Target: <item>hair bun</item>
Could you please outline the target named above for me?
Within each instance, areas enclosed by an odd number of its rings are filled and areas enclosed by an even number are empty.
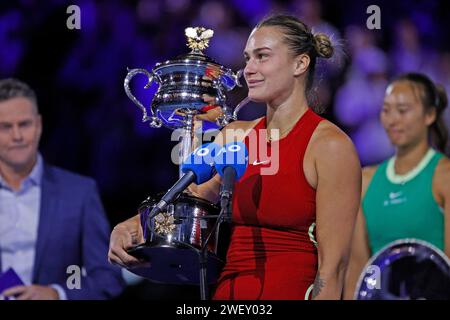
[[[324,58],[331,58],[334,52],[334,49],[331,43],[329,36],[323,33],[318,33],[314,34],[314,44],[316,52],[318,56]]]

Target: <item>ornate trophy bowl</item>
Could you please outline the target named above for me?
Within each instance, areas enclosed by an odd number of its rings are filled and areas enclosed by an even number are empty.
[[[157,64],[150,72],[144,69],[136,69],[130,70],[124,81],[125,90],[128,96],[143,112],[143,122],[150,121],[150,127],[159,127],[164,126],[171,129],[184,128],[188,125],[186,121],[186,116],[202,113],[206,104],[203,98],[204,93],[217,98],[215,103],[223,108],[224,116],[220,121],[219,126],[225,125],[231,117],[225,102],[225,92],[232,90],[236,85],[240,86],[239,79],[242,73],[241,71],[234,73],[205,55],[201,52],[208,46],[209,39],[213,36],[213,31],[201,28],[187,28],[185,32],[188,42],[187,46],[193,50],[189,53],[179,56],[172,60]],[[138,73],[145,74],[148,79],[147,88],[155,81],[159,86],[151,104],[151,117],[147,116],[146,108],[134,97],[129,87],[129,82]]]

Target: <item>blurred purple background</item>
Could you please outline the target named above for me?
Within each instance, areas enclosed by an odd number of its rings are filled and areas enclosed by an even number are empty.
[[[363,164],[375,163],[391,155],[393,151],[378,121],[378,115],[387,81],[405,70],[424,72],[450,90],[450,13],[448,1],[388,1],[240,0],[221,1],[165,0],[106,1],[22,0],[22,1],[0,1],[0,78],[17,77],[29,83],[37,92],[44,121],[44,133],[40,147],[46,159],[52,163],[93,177],[97,180],[110,220],[114,224],[134,214],[138,204],[149,195],[166,190],[178,179],[178,167],[171,162],[170,153],[176,142],[170,141],[171,131],[167,129],[153,129],[141,122],[142,114],[125,95],[123,83],[127,67],[152,68],[156,62],[168,60],[189,50],[185,45],[184,30],[187,26],[203,26],[213,28],[215,33],[206,54],[235,71],[244,66],[242,51],[251,28],[262,17],[272,12],[295,13],[314,29],[330,34],[339,48],[333,60],[323,64],[317,69],[320,88],[315,94],[314,102],[326,107],[325,116],[342,127],[354,140]],[[381,7],[381,30],[366,29],[367,6],[375,4]],[[75,4],[81,8],[81,30],[67,30],[67,6]],[[144,79],[137,78],[132,86],[148,104],[156,87],[143,91]],[[253,105],[244,109],[239,117],[251,120],[264,112],[263,106]],[[229,105],[236,105],[247,93],[243,87],[229,93]]]

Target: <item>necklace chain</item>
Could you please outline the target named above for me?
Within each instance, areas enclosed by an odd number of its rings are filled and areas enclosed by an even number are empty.
[[[304,111],[306,112],[302,112],[300,116],[296,118],[296,120],[286,129],[281,132],[278,139],[281,139],[285,133],[286,133],[294,127],[305,114],[308,110]],[[269,143],[273,142],[272,136],[270,135],[269,130],[267,127],[267,122],[266,123],[266,139],[267,143]],[[279,132],[279,129],[269,129],[272,130],[278,130]],[[267,121],[267,117],[266,120]]]
[[[284,134],[288,131],[292,129],[295,125],[297,122],[296,120],[291,126],[284,130],[279,134],[279,139],[281,139],[283,135]],[[270,133],[269,134],[269,129],[266,128],[266,139],[268,143],[271,143],[273,140]],[[273,130],[280,130],[278,129],[270,129],[270,131]]]

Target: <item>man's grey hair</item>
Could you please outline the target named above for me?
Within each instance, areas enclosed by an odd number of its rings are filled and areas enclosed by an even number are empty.
[[[29,99],[33,104],[35,108],[36,113],[39,113],[38,109],[37,98],[35,91],[27,84],[24,82],[14,78],[7,78],[5,79],[0,79],[0,102],[15,98],[20,98],[20,97]]]

